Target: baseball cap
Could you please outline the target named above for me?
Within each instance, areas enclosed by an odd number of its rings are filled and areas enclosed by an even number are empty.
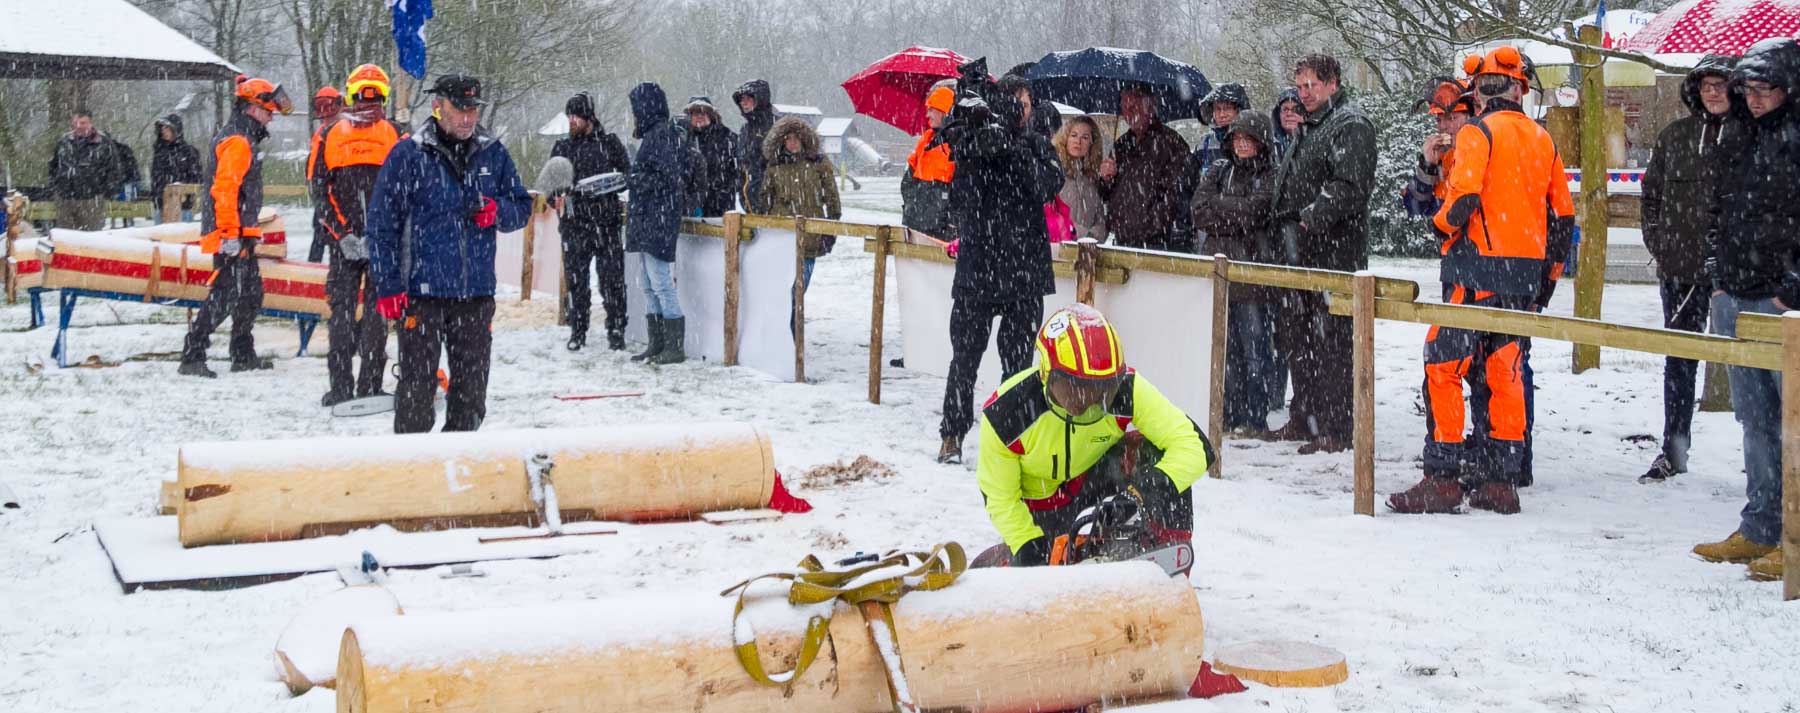
[[[424,92],[445,98],[458,108],[465,110],[489,104],[482,97],[482,89],[480,80],[472,76],[457,74],[439,75],[433,86]]]

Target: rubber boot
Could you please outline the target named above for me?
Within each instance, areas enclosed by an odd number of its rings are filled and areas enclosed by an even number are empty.
[[[634,362],[642,362],[656,356],[663,351],[662,317],[655,315],[646,315],[646,330],[648,346],[645,351],[631,356],[630,360]]]
[[[652,364],[665,365],[684,363],[687,358],[685,354],[685,317],[661,319],[661,328],[663,332],[663,350],[650,360]]]

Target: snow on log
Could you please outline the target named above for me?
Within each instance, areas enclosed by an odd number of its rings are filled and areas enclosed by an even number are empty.
[[[200,224],[196,222],[184,223],[170,223],[97,231],[80,231],[65,229],[52,229],[51,234],[52,240],[97,235],[168,243],[198,245],[201,240]],[[285,259],[287,252],[287,234],[284,221],[273,207],[265,207],[259,214],[258,226],[264,231],[255,248],[255,256],[278,260]]]
[[[812,667],[787,687],[766,687],[751,681],[734,654],[732,600],[709,594],[644,596],[527,608],[418,615],[357,622],[343,637],[337,673],[338,713],[424,713],[477,710],[487,713],[636,711],[889,713],[893,710],[880,657],[856,608],[839,603],[831,620],[829,641]],[[911,698],[923,709],[978,711],[1065,710],[1094,703],[1147,700],[1186,692],[1201,666],[1203,626],[1197,600],[1185,579],[1171,579],[1152,563],[1128,562],[1064,567],[971,570],[944,590],[910,593],[893,606],[894,624]],[[778,596],[757,599],[745,611],[757,631],[766,668],[783,671],[793,664],[809,610],[791,608]]]
[[[206,298],[214,257],[202,253],[198,245],[157,241],[102,232],[53,231],[53,246],[43,284],[46,289],[73,288],[145,296],[147,300],[166,299],[200,301]],[[259,265],[264,287],[264,308],[327,316],[325,289],[326,265],[264,258]]]
[[[348,626],[359,620],[399,615],[404,612],[393,594],[383,586],[371,584],[347,587],[334,592],[301,610],[283,631],[277,642],[274,654],[277,674],[293,695],[300,695],[314,687],[330,688],[334,686],[338,646]]]
[[[405,531],[449,527],[536,524],[539,498],[533,498],[530,471],[547,465],[562,520],[648,520],[689,517],[709,512],[765,507],[776,477],[768,436],[747,424],[719,423],[322,438],[190,444],[180,448],[178,520],[182,546],[289,540],[343,532],[384,523]]]

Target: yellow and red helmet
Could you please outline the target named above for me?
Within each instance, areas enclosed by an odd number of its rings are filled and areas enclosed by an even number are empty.
[[[247,78],[240,75],[235,94],[237,98],[249,104],[261,107],[275,113],[291,114],[295,105],[291,98],[280,85],[261,78]]]
[[[377,101],[386,102],[391,93],[390,83],[388,74],[378,66],[373,64],[363,64],[352,71],[346,81],[347,93],[345,97],[346,104],[352,104],[358,101]]]
[[[1115,330],[1100,311],[1084,304],[1076,303],[1059,309],[1049,317],[1041,328],[1036,341],[1040,377],[1048,384],[1052,378],[1067,378],[1088,382],[1120,382],[1127,373],[1120,341]]]

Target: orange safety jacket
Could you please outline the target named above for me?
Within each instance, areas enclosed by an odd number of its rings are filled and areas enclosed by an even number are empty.
[[[1547,131],[1525,116],[1517,103],[1493,99],[1486,112],[1459,131],[1455,141],[1455,161],[1443,183],[1445,201],[1435,217],[1434,226],[1445,236],[1440,248],[1442,281],[1476,290],[1509,295],[1536,295],[1546,302],[1570,250],[1574,225],[1574,207],[1560,157]]]
[[[373,191],[379,171],[389,152],[402,138],[400,132],[385,118],[362,124],[349,116],[337,122],[326,135],[318,161],[327,200],[331,208],[326,214],[324,224],[335,240],[348,235],[363,235],[365,230],[367,206]]]
[[[262,124],[240,112],[233,116],[214,139],[200,205],[203,254],[216,254],[224,240],[260,238],[262,231],[257,222],[263,199],[262,162],[257,147],[268,133]],[[243,246],[246,255],[249,246]]]
[[[907,160],[914,178],[922,181],[931,182],[951,183],[954,175],[955,164],[950,157],[950,146],[946,143],[933,147],[929,146],[935,135],[935,129],[926,129]]]

